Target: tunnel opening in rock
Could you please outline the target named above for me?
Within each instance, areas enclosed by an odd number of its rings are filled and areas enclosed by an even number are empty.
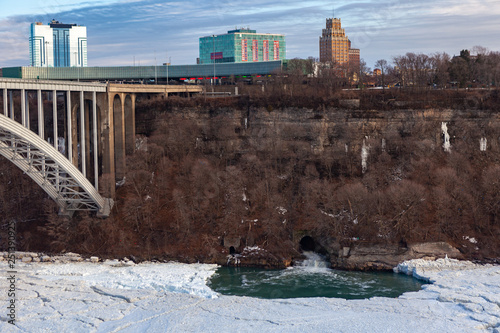
[[[236,251],[234,247],[235,246],[230,246],[229,251],[230,254],[233,255],[237,252]]]
[[[301,251],[307,251],[314,252],[316,249],[316,244],[313,238],[309,236],[305,236],[299,241]]]

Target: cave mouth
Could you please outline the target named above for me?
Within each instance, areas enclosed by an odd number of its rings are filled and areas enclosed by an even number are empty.
[[[233,255],[237,252],[236,251],[234,247],[235,246],[230,246],[229,251],[230,254]]]
[[[300,240],[299,245],[300,243],[300,249],[303,251],[309,251],[314,252],[316,249],[316,244],[313,238],[309,236],[305,236]]]

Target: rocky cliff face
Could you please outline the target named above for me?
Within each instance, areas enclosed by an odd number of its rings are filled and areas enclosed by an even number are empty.
[[[246,246],[261,246],[279,261],[288,263],[300,253],[302,235],[312,235],[319,245],[317,250],[327,255],[333,266],[348,269],[389,269],[402,260],[425,257],[473,257],[496,256],[500,249],[491,243],[499,232],[498,214],[500,210],[495,204],[500,198],[493,179],[500,175],[497,165],[500,160],[500,115],[496,112],[474,109],[433,109],[361,110],[350,108],[324,108],[318,109],[257,107],[175,108],[155,111],[155,131],[151,141],[159,145],[168,142],[165,150],[169,158],[181,161],[186,156],[198,158],[197,168],[210,168],[209,174],[215,175],[209,188],[202,191],[212,193],[204,203],[208,208],[219,195],[219,216],[223,216],[217,230],[219,238],[238,239],[240,246],[231,245],[236,254],[243,252]]]
[[[344,247],[341,252],[335,257],[331,258],[332,266],[338,268],[353,270],[390,270],[395,267],[400,263],[406,260],[427,258],[425,259],[433,260],[446,257],[459,259],[463,258],[462,254],[455,248],[449,244],[444,242],[431,242],[427,243],[420,243],[408,245],[408,247],[401,247],[394,245],[372,245],[362,244],[356,245],[352,248],[348,247]]]
[[[483,151],[500,152],[500,138],[498,134],[500,127],[500,115],[495,112],[476,110],[426,109],[418,110],[397,110],[387,111],[342,109],[332,108],[320,110],[289,108],[278,110],[251,107],[246,110],[228,109],[206,110],[194,108],[174,109],[166,115],[167,122],[175,118],[190,119],[203,129],[203,136],[197,138],[197,146],[207,148],[214,148],[224,142],[226,147],[236,153],[244,153],[249,147],[270,153],[276,149],[287,150],[299,145],[298,149],[307,149],[319,156],[332,149],[355,151],[360,155],[364,154],[365,158],[376,149],[383,151],[394,149],[410,138],[421,146],[437,151],[450,150],[457,145],[470,151]],[[176,121],[172,121],[171,126],[177,126]]]

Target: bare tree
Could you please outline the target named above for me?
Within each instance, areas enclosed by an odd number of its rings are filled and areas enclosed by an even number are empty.
[[[446,53],[436,53],[431,56],[431,61],[433,69],[434,78],[433,81],[436,85],[441,87],[446,88],[450,78],[449,74],[450,60],[450,56]]]
[[[383,59],[379,59],[381,60],[377,60],[375,64],[375,68],[377,68],[381,70],[381,84],[384,91],[385,89],[385,84],[386,86],[385,77],[389,69],[389,66],[387,60]]]

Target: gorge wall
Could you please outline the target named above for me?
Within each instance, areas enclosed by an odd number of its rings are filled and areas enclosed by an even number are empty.
[[[149,141],[166,147],[166,154],[172,156],[197,156],[190,163],[200,163],[216,175],[209,186],[214,196],[223,195],[221,210],[225,216],[218,238],[230,240],[232,248],[240,252],[247,246],[268,245],[270,252],[287,258],[299,256],[301,238],[306,234],[314,238],[335,266],[346,268],[389,268],[395,261],[404,257],[443,256],[456,256],[460,253],[452,247],[431,245],[447,241],[468,257],[494,256],[499,247],[491,246],[492,236],[498,234],[497,184],[489,181],[500,175],[500,121],[498,112],[470,108],[452,109],[402,109],[382,111],[347,108],[323,108],[319,109],[256,107],[230,108],[155,108],[145,104],[137,130],[150,134],[155,130]],[[411,249],[430,242],[430,250],[417,253]]]
[[[84,212],[70,220],[57,215],[57,209],[45,195],[14,169],[6,167],[0,175],[0,212],[5,218],[18,220],[19,250],[57,253],[69,251],[89,256],[171,260],[280,267],[288,265],[301,258],[304,247],[326,255],[334,267],[349,269],[389,269],[402,260],[418,257],[458,257],[483,260],[498,259],[500,250],[500,122],[498,110],[466,104],[455,108],[405,108],[405,102],[391,101],[376,110],[358,106],[357,100],[340,102],[338,107],[297,108],[248,103],[243,99],[228,102],[224,100],[200,100],[144,100],[137,105],[137,151],[127,158],[126,178],[116,191],[116,203],[112,216],[104,221]],[[113,180],[101,179],[100,184]]]

